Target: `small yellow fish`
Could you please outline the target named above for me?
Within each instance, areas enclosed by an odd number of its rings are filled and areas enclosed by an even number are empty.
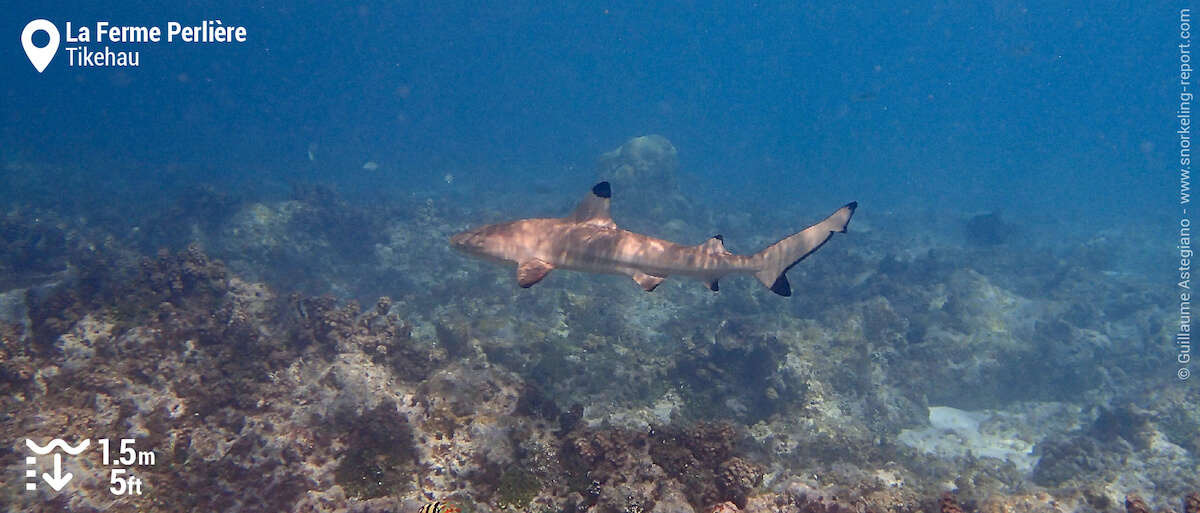
[[[456,505],[452,503],[443,501],[434,501],[422,506],[417,513],[461,513],[461,509]]]
[[[376,162],[372,161],[369,161],[363,165],[363,169],[370,171],[373,171],[379,168],[379,166]]]

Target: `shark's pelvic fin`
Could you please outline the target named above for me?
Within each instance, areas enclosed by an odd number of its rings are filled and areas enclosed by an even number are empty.
[[[851,217],[857,206],[857,202],[851,202],[824,220],[780,241],[757,253],[752,258],[760,264],[760,270],[754,274],[759,281],[773,292],[781,296],[791,296],[791,288],[785,273],[791,268],[821,246],[831,238],[833,233],[844,233]]]
[[[520,287],[525,288],[529,288],[543,279],[548,273],[554,269],[553,265],[538,259],[532,259],[519,263],[517,270],[517,281]]]
[[[611,186],[606,180],[595,185],[589,193],[579,204],[572,214],[565,219],[571,221],[596,226],[615,229],[616,225],[610,215]]]
[[[640,271],[637,271],[631,276],[645,291],[650,292],[654,290],[661,283],[666,279],[664,277],[654,276],[646,274]]]

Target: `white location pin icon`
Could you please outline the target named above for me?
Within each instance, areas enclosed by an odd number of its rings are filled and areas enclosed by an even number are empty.
[[[60,34],[53,23],[44,19],[38,19],[30,22],[26,25],[22,33],[22,43],[27,56],[39,73],[43,72],[56,54],[60,40]],[[49,36],[49,43],[44,47],[37,47],[33,42],[33,34],[40,30],[45,31]]]

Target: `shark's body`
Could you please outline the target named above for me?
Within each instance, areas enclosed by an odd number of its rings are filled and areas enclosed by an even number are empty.
[[[733,254],[726,250],[719,235],[698,246],[686,246],[619,229],[609,215],[611,191],[608,182],[599,182],[570,216],[562,218],[520,220],[484,226],[454,235],[450,241],[453,247],[470,255],[497,262],[517,265],[517,282],[523,288],[533,286],[554,269],[561,269],[631,276],[645,291],[652,291],[669,275],[682,275],[698,279],[714,291],[718,290],[718,279],[733,273],[754,274],[762,284],[778,295],[791,296],[791,290],[786,271],[824,244],[835,232],[844,232],[857,204],[853,202],[843,207],[826,219],[782,240],[753,255],[747,256]]]

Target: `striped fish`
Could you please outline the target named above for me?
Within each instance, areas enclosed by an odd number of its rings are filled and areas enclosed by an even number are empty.
[[[434,501],[422,506],[417,513],[461,513],[461,509],[456,505],[454,503],[442,501]]]

